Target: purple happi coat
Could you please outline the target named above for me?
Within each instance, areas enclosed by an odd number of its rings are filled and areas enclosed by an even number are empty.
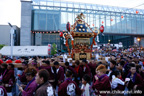
[[[64,71],[63,67],[59,67],[56,71],[57,75],[58,82],[59,81],[63,82],[64,80]]]
[[[72,71],[74,77],[77,77],[78,73],[77,75],[77,72],[74,70],[75,69],[70,66],[69,65],[67,69],[71,71]]]
[[[48,71],[50,75],[49,80],[54,80],[55,78],[53,68],[51,67]]]
[[[136,91],[137,90],[141,90],[143,93],[143,87],[144,89],[143,85],[144,87],[144,81],[140,75],[141,74],[135,73],[132,79],[131,76],[131,72],[129,72],[129,75],[128,73],[127,78],[130,78],[130,80],[128,84],[128,88],[129,90],[133,90],[134,86],[137,85]],[[142,94],[130,94],[133,96],[142,96]]]
[[[52,85],[55,89],[56,88],[56,84],[57,86],[55,79],[55,75],[53,69],[53,67],[50,67],[50,69],[48,69],[49,74],[50,76],[49,75],[49,80],[48,80]]]
[[[23,71],[22,75],[19,76],[20,81],[23,83],[27,82],[27,80],[24,72]]]
[[[82,92],[75,82],[71,80],[73,79],[69,78],[67,79],[61,84],[60,85],[58,89],[58,96],[78,96],[76,95],[80,96]]]
[[[34,96],[34,93],[37,87],[37,85],[35,80],[33,81],[31,83],[30,82],[28,83],[29,84],[29,86],[27,86],[27,88],[24,89],[24,91],[22,92],[22,96]],[[30,84],[29,83],[30,83]]]
[[[52,66],[40,66],[39,69],[45,69],[49,71],[51,67]]]
[[[106,96],[106,94],[100,94],[100,91],[109,91],[110,92],[111,91],[111,87],[110,83],[109,78],[108,76],[104,74],[105,75],[103,75],[97,78],[100,78],[97,80],[95,80],[95,77],[93,81],[92,87],[95,91],[96,95]]]
[[[88,65],[86,64],[87,65],[83,67],[83,77],[85,74],[89,74],[87,75],[91,76],[91,71]]]
[[[12,90],[13,85],[15,81],[14,72],[14,71],[15,70],[11,69],[9,70],[8,70],[3,74],[2,81],[4,85],[9,85],[7,86],[8,87],[4,86],[7,92],[11,92]]]
[[[55,73],[52,66],[49,70],[48,70],[50,75],[49,80],[49,81],[53,86],[55,89],[58,84],[58,81],[63,82],[64,80],[64,71],[63,67],[60,66],[58,69],[57,68]]]
[[[7,92],[5,88],[2,86],[0,86],[0,96],[7,96]]]

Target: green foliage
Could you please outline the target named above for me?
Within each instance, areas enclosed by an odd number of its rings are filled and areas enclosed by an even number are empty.
[[[52,44],[51,55],[52,55],[56,54],[57,50],[56,44],[54,43]]]
[[[0,45],[0,49],[4,47],[6,45]]]

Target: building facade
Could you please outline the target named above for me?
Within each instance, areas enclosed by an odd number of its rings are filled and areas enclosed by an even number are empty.
[[[0,25],[0,44],[10,46],[10,41],[11,43],[10,38],[11,40],[10,36],[10,33],[11,27],[8,25]],[[14,33],[13,38],[14,36],[14,45],[16,46],[20,45],[20,28],[14,25],[15,26],[13,26],[15,30]]]
[[[25,0],[21,0],[22,5],[21,14],[21,45],[37,45],[37,46],[50,44],[55,43],[57,44],[58,49],[62,49],[62,38],[60,38],[59,33],[61,31],[65,32],[67,22],[69,21],[71,25],[74,24],[74,20],[77,15],[77,14],[82,13],[86,16],[85,21],[93,28],[95,27],[100,28],[101,25],[104,25],[104,35],[99,34],[100,42],[99,41],[100,44],[107,43],[117,43],[122,42],[125,47],[127,47],[134,44],[134,43],[141,42],[140,44],[144,46],[144,37],[143,39],[144,33],[144,14],[142,9],[133,9],[118,7],[107,6],[92,4],[78,3],[70,2],[66,2],[51,0],[35,0],[31,1]],[[135,41],[135,38],[141,38],[141,41]]]

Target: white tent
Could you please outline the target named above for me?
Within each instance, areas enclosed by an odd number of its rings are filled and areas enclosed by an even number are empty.
[[[13,46],[13,56],[48,56],[48,46]],[[11,54],[11,47],[9,46],[5,46],[0,50],[0,54],[8,56],[12,55]]]

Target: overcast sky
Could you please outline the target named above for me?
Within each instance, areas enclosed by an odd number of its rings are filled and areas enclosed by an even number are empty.
[[[22,26],[20,25],[21,19],[21,4],[20,0],[0,0],[0,25],[7,25],[8,21],[9,22],[13,25],[17,25],[18,27]],[[144,5],[143,5],[139,7],[134,7],[137,6],[141,4],[144,4],[144,0],[62,0],[61,1],[65,1],[78,2],[76,1],[80,2],[94,4],[106,5],[115,6],[126,7],[131,8],[133,7],[140,9],[144,9]],[[60,1],[60,0],[54,0],[56,1]],[[47,0],[43,0],[45,1]]]
[[[21,5],[20,0],[0,0],[0,25],[8,25],[8,21],[9,22],[13,25],[18,25],[16,26],[20,27],[20,21],[21,9]]]

